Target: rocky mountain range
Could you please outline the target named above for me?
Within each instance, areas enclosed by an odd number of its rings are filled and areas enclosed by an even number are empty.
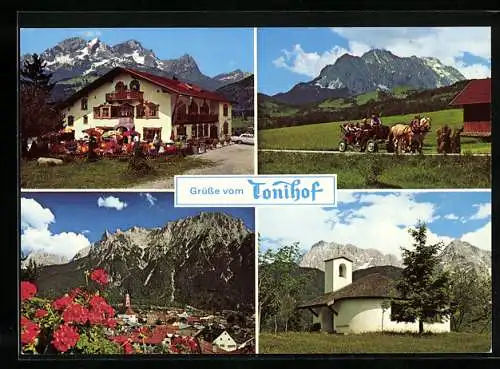
[[[445,65],[439,60],[433,57],[420,58],[415,56],[409,57],[399,57],[387,50],[373,49],[359,57],[348,54],[344,54],[336,60],[334,64],[328,65],[323,68],[318,76],[311,81],[299,83],[286,92],[276,94],[271,97],[280,102],[293,105],[300,105],[316,103],[326,99],[352,96],[379,89],[384,90],[391,89],[398,86],[406,86],[416,89],[429,89],[447,86],[466,79],[459,71],[452,67]]]
[[[126,290],[136,299],[166,306],[174,304],[188,304],[206,309],[214,310],[227,309],[252,310],[254,303],[254,276],[255,234],[240,220],[224,213],[215,213],[203,212],[198,215],[171,222],[160,228],[146,228],[134,227],[125,231],[105,232],[100,240],[89,248],[80,251],[69,263],[42,267],[37,282],[41,295],[57,292],[61,293],[84,283],[84,271],[99,267],[108,271],[111,276],[110,289],[117,296],[123,296]]]
[[[232,110],[236,113],[240,112],[248,114],[249,112],[253,112],[254,108],[254,77],[255,76],[251,75],[241,80],[224,86],[215,91],[230,100],[236,102]]]
[[[64,256],[54,254],[42,251],[36,251],[29,254],[26,259],[21,262],[21,268],[25,268],[32,262],[39,266],[55,265],[68,263],[70,260]]]
[[[353,270],[360,270],[378,266],[386,266],[403,267],[402,260],[396,256],[391,254],[384,254],[377,250],[373,249],[362,249],[350,244],[344,245],[333,242],[320,241],[313,245],[310,250],[305,253],[300,262],[301,267],[315,268],[324,271],[324,260],[335,257],[344,256],[353,260]],[[468,267],[479,271],[491,273],[491,262],[492,256],[490,251],[483,250],[466,242],[458,240],[454,240],[444,247],[440,256],[444,269],[456,266]]]
[[[89,41],[79,37],[73,37],[62,41],[53,47],[44,51],[41,56],[47,63],[47,69],[52,74],[52,82],[57,82],[53,92],[53,100],[59,100],[64,98],[117,66],[127,67],[144,71],[171,78],[175,77],[181,80],[195,84],[207,90],[213,91],[223,86],[242,80],[251,74],[238,70],[210,77],[203,74],[194,58],[187,54],[176,59],[162,60],[157,57],[153,50],[144,48],[140,42],[135,40],[130,40],[113,45],[108,45],[97,38]],[[22,55],[21,60],[21,66],[26,58],[30,59],[31,55]]]

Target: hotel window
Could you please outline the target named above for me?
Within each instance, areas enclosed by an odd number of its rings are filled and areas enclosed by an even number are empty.
[[[180,103],[177,108],[175,113],[177,121],[184,121],[186,118],[186,106],[184,103]]]
[[[209,107],[206,101],[205,101],[201,108],[200,109],[200,113],[204,114],[208,114],[209,112]]]
[[[121,81],[119,81],[115,86],[115,91],[118,92],[126,90],[126,85]]]
[[[155,134],[158,135],[158,139],[162,140],[161,139],[161,128],[144,128],[143,131],[143,136],[144,140],[149,141],[153,141],[154,139]]]
[[[69,114],[68,119],[67,125],[69,126],[73,126],[74,124],[74,116],[70,115]]]
[[[158,117],[159,105],[158,105],[151,103],[149,105],[148,103],[149,111],[148,117]]]
[[[228,124],[226,121],[223,125],[223,131],[224,135],[227,135],[229,132],[228,127],[229,129]]]
[[[133,117],[134,115],[134,109],[132,105],[126,104],[124,104],[120,106],[120,116],[123,117]]]
[[[86,115],[84,116],[83,117],[83,124],[88,124],[88,116]]]
[[[223,116],[227,117],[228,115],[228,106],[229,105],[225,104],[223,106]]]
[[[179,125],[177,128],[177,136],[186,136],[187,134],[186,126],[183,125]]]
[[[93,110],[94,115],[94,119],[99,119],[100,117],[100,107],[94,107]]]
[[[198,112],[198,106],[194,100],[190,103],[188,110],[188,113],[191,114],[197,114]]]
[[[87,110],[88,106],[88,99],[86,97],[81,99],[81,110]]]
[[[198,125],[194,124],[193,126],[192,124],[192,137],[195,138],[197,137]]]
[[[102,107],[101,113],[102,118],[110,118],[111,116],[111,114],[110,107]]]
[[[140,87],[140,85],[139,81],[134,79],[134,80],[131,81],[129,85],[130,89],[131,90],[135,91],[139,91]]]
[[[141,118],[145,117],[145,106],[141,104],[136,106],[136,116],[137,118]]]

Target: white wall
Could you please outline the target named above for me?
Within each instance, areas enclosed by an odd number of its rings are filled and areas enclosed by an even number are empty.
[[[336,258],[338,259],[329,260],[325,261],[325,293],[336,291],[352,283],[352,262],[346,259],[342,258]],[[345,277],[341,277],[339,273],[340,264],[345,266]]]
[[[383,312],[381,306],[383,299],[373,298],[375,299],[351,299],[341,300],[335,303],[332,307],[339,313],[334,318],[334,325],[337,333],[358,333],[384,331],[405,332],[418,332],[418,322],[412,323],[399,323],[390,320],[390,307]],[[450,320],[445,322],[432,324],[424,323],[424,330],[436,333],[450,332]],[[323,308],[321,315],[322,327],[326,328],[331,326],[326,308]]]
[[[93,112],[93,108],[105,103],[105,94],[114,92],[115,84],[119,81],[124,82],[127,86],[134,78],[130,75],[126,73],[122,73],[109,82],[104,83],[88,94],[88,102],[86,111],[81,109],[81,98],[74,102],[72,106],[64,109],[64,122],[67,123],[67,117],[72,114],[74,118],[73,128],[75,131],[75,138],[78,139],[84,136],[83,130],[102,126],[105,127],[114,127],[119,121],[119,119],[94,119]],[[161,88],[145,80],[139,79],[140,85],[140,91],[144,91],[144,100],[159,104],[159,118],[140,118],[134,117],[135,129],[143,136],[143,128],[161,128],[161,136],[163,141],[169,140],[171,132],[171,115],[172,111],[171,104],[171,97],[170,93],[162,92]],[[88,119],[88,124],[83,123],[85,114]],[[137,105],[136,101],[131,105]]]

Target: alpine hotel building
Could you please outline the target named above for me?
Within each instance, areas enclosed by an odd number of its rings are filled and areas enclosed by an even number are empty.
[[[140,134],[141,140],[152,140],[156,134],[164,143],[183,135],[188,139],[223,138],[231,135],[231,102],[217,93],[206,91],[195,85],[128,68],[116,67],[71,96],[60,105],[64,116],[64,127],[74,130],[76,140],[84,137],[84,130],[91,128],[99,128],[106,131],[115,129],[134,130]]]

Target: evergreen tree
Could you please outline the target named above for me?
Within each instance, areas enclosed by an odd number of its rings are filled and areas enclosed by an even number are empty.
[[[23,69],[21,70],[22,82],[32,86],[35,88],[40,88],[46,91],[50,91],[54,88],[54,84],[49,82],[52,76],[52,73],[46,73],[45,71],[47,63],[36,53],[32,55],[31,61],[27,59],[24,62]]]
[[[440,270],[440,264],[439,253],[443,246],[442,243],[427,245],[427,228],[425,223],[419,221],[416,228],[408,230],[414,240],[413,249],[402,248],[403,262],[405,266],[401,278],[397,283],[396,288],[403,299],[397,302],[399,308],[392,311],[392,318],[399,322],[413,322],[418,320],[420,335],[424,332],[423,321],[441,321],[441,319],[450,315],[450,306],[449,295],[450,281],[447,273]]]
[[[53,74],[45,72],[46,62],[35,53],[30,60],[26,59],[23,67],[21,71],[20,92],[20,130],[22,154],[25,157],[27,153],[27,142],[29,137],[37,137],[54,130],[62,127],[62,117],[52,104],[48,103],[54,84],[49,82]]]
[[[33,283],[37,280],[38,276],[38,267],[36,263],[32,260],[30,260],[26,266],[25,268],[21,268],[20,275],[20,280],[23,281],[29,281]],[[20,255],[21,263],[27,260],[28,256],[25,256],[23,252],[21,250],[21,257]]]

